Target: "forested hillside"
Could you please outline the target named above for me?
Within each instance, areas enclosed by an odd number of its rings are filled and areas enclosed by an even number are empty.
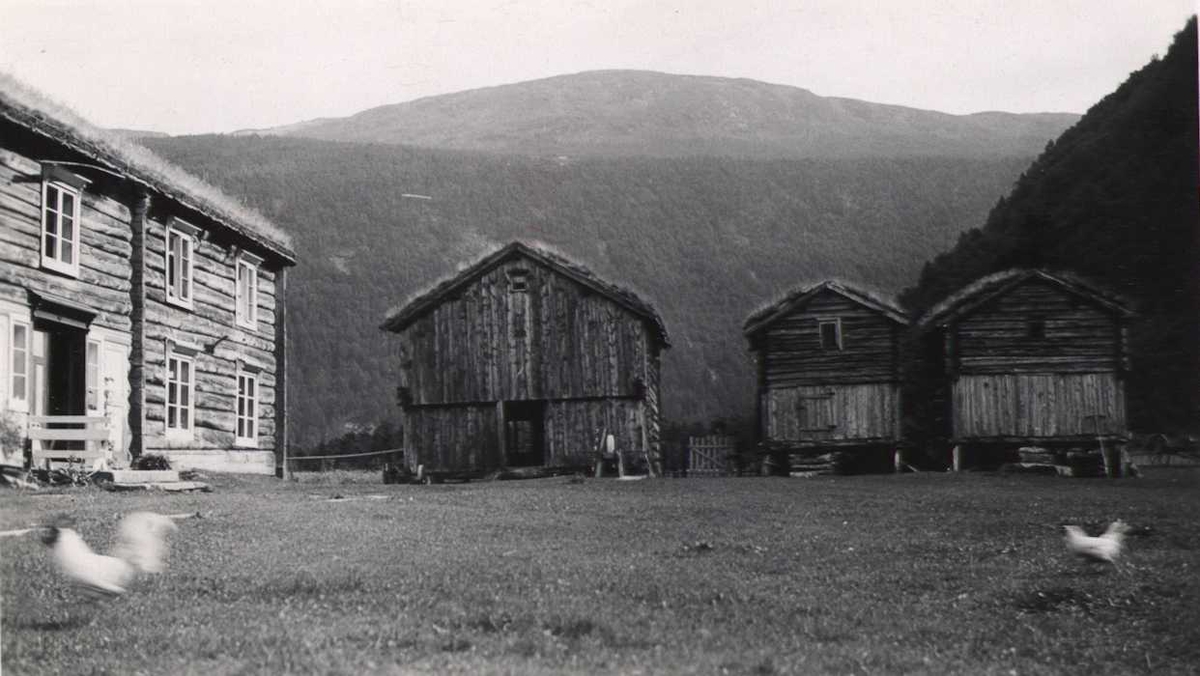
[[[752,158],[833,158],[931,156],[989,158],[1005,156],[1029,157],[1079,117],[1072,113],[1017,114],[994,112],[959,115],[836,97],[823,97],[801,88],[752,80],[628,70],[606,70],[578,73],[442,95],[373,108],[348,117],[311,120],[266,130],[259,133],[364,143],[384,143],[541,156],[718,156]]]
[[[894,292],[912,282],[922,261],[950,246],[961,229],[979,221],[1030,160],[898,159],[753,161],[716,158],[559,160],[272,137],[206,136],[145,140],[150,148],[245,200],[292,231],[301,263],[289,279],[293,439],[303,446],[343,432],[345,422],[371,423],[395,417],[395,361],[388,335],[377,328],[387,310],[490,249],[515,238],[536,239],[556,247],[610,281],[628,286],[658,307],[674,343],[664,362],[664,401],[667,417],[680,421],[750,413],[754,375],[739,331],[743,320],[756,307],[797,284],[834,275]]]
[[[918,284],[904,293],[904,303],[921,312],[946,294],[983,275],[1011,267],[1043,267],[1076,272],[1129,299],[1138,313],[1131,335],[1134,362],[1129,391],[1131,423],[1145,430],[1172,430],[1200,424],[1200,243],[1200,225],[1197,120],[1197,37],[1194,17],[1163,58],[1152,61],[1092,108],[1039,156],[1021,177],[1011,194],[997,203],[982,226],[964,233],[954,248],[925,265]]]

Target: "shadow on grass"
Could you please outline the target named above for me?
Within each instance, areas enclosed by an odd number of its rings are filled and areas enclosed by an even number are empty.
[[[13,628],[37,631],[58,632],[75,630],[88,626],[93,622],[94,618],[89,616],[70,615],[60,619],[46,619],[20,618],[13,621]]]

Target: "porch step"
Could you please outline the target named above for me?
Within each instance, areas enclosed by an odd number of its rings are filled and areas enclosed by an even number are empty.
[[[97,479],[110,481],[114,483],[125,484],[160,483],[180,482],[179,472],[175,470],[109,470],[95,473]]]
[[[119,492],[145,490],[155,490],[169,492],[211,492],[212,488],[209,484],[197,481],[176,481],[172,482],[141,482],[137,483],[115,482],[103,486],[110,491]]]

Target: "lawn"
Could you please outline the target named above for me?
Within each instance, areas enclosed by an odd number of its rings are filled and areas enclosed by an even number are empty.
[[[895,673],[1197,673],[1200,663],[1200,472],[1161,468],[1138,480],[1068,479],[974,473],[812,478],[671,479],[639,481],[549,479],[433,486],[381,485],[376,474],[284,483],[270,478],[210,477],[213,494],[115,494],[87,488],[37,495],[7,491],[0,498],[0,528],[31,526],[61,512],[75,516],[80,532],[103,551],[120,514],[143,508],[168,513],[200,511],[204,518],[180,520],[166,574],[144,579],[125,597],[90,605],[61,583],[41,542],[29,536],[2,538],[3,673],[225,674],[260,673]],[[1061,523],[1082,523],[1093,533],[1117,516],[1140,528],[1120,569],[1075,561],[1063,549]]]

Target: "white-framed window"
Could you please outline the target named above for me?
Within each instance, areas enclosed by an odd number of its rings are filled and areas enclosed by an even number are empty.
[[[79,275],[80,219],[81,191],[61,181],[44,179],[42,185],[42,232],[41,263],[43,267],[76,277]]]
[[[821,349],[826,350],[843,350],[843,335],[841,322],[840,318],[818,319],[819,334]]]
[[[236,313],[236,321],[238,325],[254,330],[257,326],[257,301],[258,283],[257,279],[258,263],[246,253],[238,257],[236,265],[235,295]]]
[[[191,439],[193,435],[194,405],[194,359],[179,354],[169,353],[167,357],[166,400],[166,432],[169,437]]]
[[[97,414],[102,407],[100,392],[100,364],[101,342],[94,339],[87,339],[85,353],[85,365],[86,409],[89,414]]]
[[[237,378],[236,445],[243,446],[257,446],[258,428],[258,377],[255,373],[238,370]]]
[[[193,300],[193,266],[195,239],[195,229],[176,220],[173,225],[168,227],[166,233],[166,297],[168,302],[191,309]]]
[[[31,345],[32,334],[29,323],[14,319],[11,325],[9,357],[9,404],[10,408],[20,411],[28,411],[30,378],[29,380]]]

